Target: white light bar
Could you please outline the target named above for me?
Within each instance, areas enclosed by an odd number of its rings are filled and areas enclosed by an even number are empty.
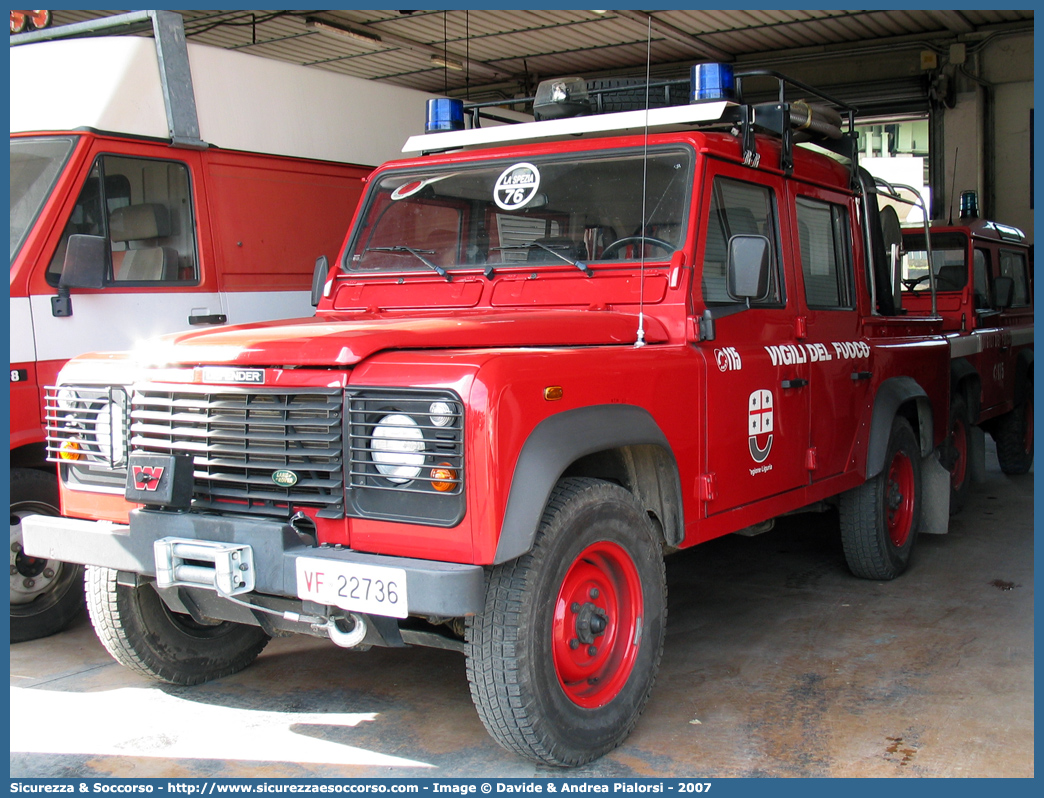
[[[720,101],[612,113],[524,123],[411,136],[402,149],[404,153],[455,149],[464,147],[592,133],[613,131],[618,132],[683,124],[715,121],[721,118],[730,102]]]

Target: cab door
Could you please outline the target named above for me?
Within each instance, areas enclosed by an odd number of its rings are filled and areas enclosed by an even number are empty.
[[[795,316],[787,290],[791,281],[784,261],[779,210],[782,193],[782,180],[735,164],[711,163],[706,177],[701,225],[703,236],[697,246],[698,279],[694,287],[694,308],[710,307],[717,317],[715,342],[705,344],[709,357],[706,392],[707,473],[712,486],[706,508],[709,516],[801,487],[809,483],[804,461],[809,435],[808,357],[795,336]],[[737,307],[726,291],[728,241],[734,235],[762,235],[770,242],[770,282],[768,298],[729,315],[721,315]]]
[[[76,198],[71,197],[30,280],[30,308],[42,384],[49,384],[67,359],[86,352],[125,350],[154,335],[224,323],[225,317],[213,276],[203,273],[197,227],[199,155],[192,151],[180,151],[172,158],[170,147],[154,148],[147,144],[98,140],[86,165]],[[67,309],[54,302],[70,237],[75,234],[99,236],[106,240],[105,286],[100,289],[72,289]]]
[[[869,400],[869,386],[871,381],[870,346],[859,338],[859,315],[856,311],[852,254],[852,209],[846,196],[802,184],[790,200],[795,226],[795,260],[801,275],[799,327],[804,328],[801,343],[809,358],[810,440],[807,464],[813,481],[841,474],[848,467],[863,409]]]

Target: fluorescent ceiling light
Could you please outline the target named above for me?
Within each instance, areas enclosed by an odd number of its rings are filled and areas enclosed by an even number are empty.
[[[382,44],[382,39],[379,34],[337,25],[317,19],[306,19],[305,27],[323,34],[365,42],[371,44]]]
[[[451,70],[459,71],[463,71],[463,63],[459,61],[438,55],[432,55],[430,60],[433,65],[447,68]]]

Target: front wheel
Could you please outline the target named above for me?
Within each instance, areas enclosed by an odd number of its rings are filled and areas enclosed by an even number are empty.
[[[840,516],[842,540],[846,560],[853,574],[866,579],[892,580],[906,570],[919,526],[921,495],[921,459],[917,438],[909,422],[897,416],[892,423],[883,471],[860,486],[841,495]]]
[[[113,657],[121,664],[151,678],[177,685],[195,685],[237,672],[251,664],[264,648],[270,637],[258,627],[228,622],[199,623],[188,616],[170,610],[150,583],[133,586],[118,583],[116,570],[88,565],[86,580],[88,610],[98,638]]]
[[[59,516],[58,484],[56,476],[32,469],[18,468],[11,471],[10,534],[10,640],[14,643],[45,637],[63,630],[82,612],[84,605],[83,566],[46,558],[29,556],[23,551],[21,524],[23,518],[33,515]]]
[[[530,553],[494,568],[488,578],[485,612],[467,621],[467,671],[473,700],[488,731],[502,746],[532,760],[560,766],[577,766],[603,755],[623,742],[635,725],[651,693],[663,646],[666,611],[666,581],[661,550],[652,524],[631,493],[616,485],[593,479],[570,478],[561,481],[553,491]]]

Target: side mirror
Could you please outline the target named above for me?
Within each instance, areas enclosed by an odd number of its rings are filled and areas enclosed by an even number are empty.
[[[1007,309],[1012,306],[1014,298],[1014,279],[1006,276],[999,276],[994,279],[994,290],[995,304],[998,309]]]
[[[62,273],[59,279],[58,291],[56,296],[51,297],[52,313],[53,317],[68,317],[73,314],[70,288],[86,288],[99,289],[104,287],[108,261],[109,244],[105,237],[78,234],[69,236]]]
[[[105,237],[78,234],[70,236],[59,282],[59,288],[86,288],[99,289],[104,287],[108,260],[108,243]]]
[[[733,300],[761,301],[768,298],[769,290],[769,271],[771,244],[766,237],[758,235],[735,235],[730,238],[728,246],[727,277],[726,291]]]
[[[329,271],[329,264],[326,255],[322,255],[317,258],[314,269],[311,290],[311,303],[313,307],[317,307],[322,297]]]

